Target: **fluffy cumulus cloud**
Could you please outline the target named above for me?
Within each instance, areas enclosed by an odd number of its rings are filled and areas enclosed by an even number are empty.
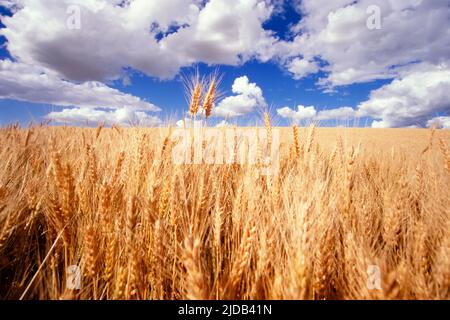
[[[190,118],[185,118],[176,122],[176,126],[179,128],[201,128],[204,126],[204,122],[201,120],[194,120]],[[221,120],[214,126],[217,127],[229,127],[233,126],[229,122],[225,120]]]
[[[425,127],[428,121],[436,115],[443,114],[450,112],[450,68],[444,67],[436,67],[428,66],[420,70],[406,73],[391,83],[380,88],[372,92],[368,101],[363,102],[359,107],[358,113],[362,116],[368,116],[375,119],[371,126],[375,127],[389,127],[418,126]]]
[[[154,23],[159,25],[153,32],[165,32],[172,20],[184,23],[192,15],[190,6],[186,1],[178,0],[160,2],[150,1],[117,1],[95,0],[72,1],[50,0],[46,1],[20,0],[23,9],[16,12],[12,17],[2,19],[6,27],[2,32],[8,40],[7,48],[12,55],[23,62],[41,65],[57,72],[63,77],[70,80],[85,81],[115,79],[121,75],[123,67],[132,67],[162,77],[170,76],[176,72],[179,64],[176,58],[166,53],[148,31]],[[70,23],[77,19],[75,11],[69,11],[74,4],[80,7],[79,29],[70,27]],[[170,10],[170,5],[176,6],[179,10]],[[158,20],[151,19],[158,16]]]
[[[227,120],[223,120],[221,121],[215,125],[217,126],[215,127],[232,127],[232,124],[226,121]]]
[[[294,78],[296,79],[300,79],[305,77],[311,74],[317,73],[319,71],[319,67],[317,63],[313,61],[309,61],[305,59],[296,58],[287,64],[288,71],[292,73]]]
[[[119,107],[145,111],[159,111],[158,107],[137,97],[123,93],[100,82],[86,82],[78,84],[63,80],[53,73],[41,68],[22,63],[14,62],[7,60],[0,60],[0,98],[54,105],[69,107],[74,106],[85,108],[93,108],[100,107],[112,109]]]
[[[355,118],[357,115],[357,113],[353,108],[349,107],[342,107],[338,108],[330,109],[319,111],[316,117],[314,118],[317,120],[349,120]]]
[[[112,110],[104,110],[88,108],[78,108],[64,109],[61,111],[49,113],[46,117],[48,119],[59,123],[74,124],[96,124],[104,122],[108,125],[118,124],[122,126],[151,126],[149,127],[159,126],[163,124],[161,120],[156,116],[150,115],[143,111],[138,111],[125,107]]]
[[[268,2],[259,0],[210,0],[204,7],[200,9],[190,25],[167,37],[161,41],[162,45],[176,55],[183,66],[196,61],[200,61],[211,64],[218,64],[237,65],[259,55],[267,47],[276,41],[269,31],[264,30],[262,23],[270,18],[273,8]]]
[[[450,87],[448,71],[450,67],[450,0],[425,1],[421,0],[392,1],[388,0],[339,0],[335,1],[319,0],[304,0],[298,3],[298,10],[304,14],[304,18],[291,28],[295,38],[289,42],[279,42],[272,47],[272,54],[279,57],[293,77],[299,79],[321,70],[325,75],[318,84],[327,88],[384,79],[393,79],[392,83],[372,92],[368,101],[362,103],[356,111],[348,110],[350,115],[357,111],[358,116],[374,117],[373,127],[426,126],[430,120],[440,114],[449,115],[450,105],[447,92],[450,92]],[[379,28],[369,28],[368,24],[375,23],[379,12]],[[327,114],[321,113],[316,118],[328,118]],[[326,111],[329,115],[339,111]],[[318,60],[325,62],[319,65]],[[345,112],[343,108],[339,112]]]
[[[173,0],[159,1],[137,0],[57,0],[40,1],[34,0],[2,0],[1,4],[14,12],[11,17],[2,17],[2,22],[5,26],[0,32],[7,40],[6,47],[15,62],[3,61],[0,79],[0,93],[2,98],[77,107],[51,116],[66,121],[85,119],[88,114],[97,120],[103,117],[107,120],[122,122],[122,112],[136,110],[157,111],[156,107],[136,97],[122,93],[101,83],[122,78],[124,84],[129,83],[125,70],[130,68],[161,79],[173,78],[182,67],[198,63],[238,65],[254,57],[262,56],[261,52],[276,41],[271,32],[264,29],[262,25],[271,15],[275,7],[279,7],[278,1],[254,0]],[[261,102],[257,94],[239,92],[240,98],[245,104],[244,108],[250,108],[254,101]],[[105,111],[98,108],[115,108],[115,111]],[[10,77],[15,69],[19,74]]]
[[[376,90],[372,91],[368,100],[360,103],[356,109],[346,107],[322,110],[318,112],[314,106],[307,107],[299,106],[297,111],[287,107],[276,110],[280,116],[295,122],[305,119],[318,120],[342,120],[366,117],[373,118],[372,127],[377,128],[400,127],[425,127],[435,125],[441,128],[449,128],[449,116],[437,116],[450,113],[450,69],[444,65],[440,66],[423,65],[416,70],[408,70],[401,73],[398,78]]]
[[[159,1],[137,0],[130,1],[116,0],[49,0],[45,1],[27,0],[10,0],[23,9],[19,10],[11,17],[6,17],[2,20],[6,27],[1,32],[8,40],[7,48],[14,57],[25,63],[42,65],[57,72],[63,77],[70,80],[85,81],[115,79],[121,76],[123,67],[130,67],[160,78],[170,78],[176,75],[181,67],[197,62],[236,65],[258,54],[258,51],[274,42],[270,32],[263,29],[262,23],[270,17],[273,7],[263,0],[211,0],[205,4],[198,0],[171,0]],[[77,11],[70,10],[74,4],[80,7],[79,29],[70,27],[77,16]]]
[[[440,117],[436,117],[428,121],[427,124],[428,127],[434,127],[440,129],[450,129],[450,117],[446,117],[442,116]]]
[[[203,127],[204,123],[202,120],[195,120],[187,117],[185,118],[180,120],[176,122],[176,126],[179,128],[199,128]]]
[[[254,83],[251,84],[247,76],[243,76],[236,79],[235,80],[232,86],[232,91],[235,95],[226,97],[214,108],[214,115],[220,117],[228,118],[246,115],[254,111],[258,107],[266,107],[267,105],[262,92],[261,88]]]
[[[335,1],[321,0],[305,0],[298,3],[298,9],[306,16],[291,30],[298,35],[290,43],[279,43],[274,53],[285,59],[296,55],[301,57],[299,68],[288,68],[295,76],[300,77],[308,74],[309,70],[318,70],[314,58],[319,58],[326,62],[321,69],[328,75],[322,80],[321,84],[335,86],[396,77],[400,67],[419,61],[435,64],[450,62],[449,50],[450,46],[450,2],[446,0],[437,0],[433,1],[415,0],[396,1],[392,0],[339,0]],[[380,14],[380,29],[372,28],[379,12]]]
[[[289,119],[294,122],[298,122],[302,120],[308,119],[312,119],[317,113],[317,112],[314,106],[310,106],[306,107],[302,105],[298,105],[296,110],[294,110],[288,107],[284,107],[279,109],[277,109],[277,114],[283,118]]]
[[[331,109],[322,110],[318,112],[314,106],[310,106],[306,107],[302,105],[298,105],[296,111],[288,107],[284,107],[277,110],[277,114],[281,117],[289,120],[295,123],[298,123],[302,120],[324,121],[329,120],[347,120],[352,119],[356,117],[356,112],[353,108],[349,107],[343,107]]]
[[[300,105],[296,110],[286,107],[276,110],[280,116],[295,122],[306,119],[317,120],[346,120],[355,118],[368,117],[373,119],[372,127],[377,128],[400,127],[425,127],[435,125],[440,128],[449,128],[449,116],[436,116],[450,113],[450,69],[444,65],[440,66],[423,65],[416,70],[409,70],[402,72],[398,79],[371,92],[368,100],[361,103],[356,109],[345,107],[323,110],[318,112],[314,106],[306,107]]]
[[[404,70],[399,77],[390,83],[378,89],[371,92],[368,100],[360,103],[356,109],[346,107],[323,110],[318,112],[314,106],[307,107],[299,106],[297,111],[287,107],[276,110],[280,116],[295,122],[305,119],[318,120],[342,120],[366,117],[373,119],[372,127],[377,128],[400,127],[425,127],[435,125],[440,128],[449,128],[449,116],[437,116],[450,113],[450,68],[444,65],[438,66],[422,65],[415,70]]]

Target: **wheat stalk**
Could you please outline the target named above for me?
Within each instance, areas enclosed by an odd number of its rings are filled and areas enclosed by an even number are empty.
[[[84,240],[85,242],[85,249],[83,255],[86,267],[87,273],[91,278],[95,277],[97,272],[96,268],[97,254],[96,231],[94,227],[90,226],[86,228],[86,232]]]
[[[200,82],[196,83],[193,89],[192,94],[191,100],[190,104],[189,109],[190,114],[194,116],[198,113],[200,105],[202,93],[202,86]]]
[[[216,97],[217,81],[215,77],[213,77],[210,82],[210,84],[207,92],[205,96],[203,108],[205,116],[206,119],[210,117],[212,113],[213,108]]]
[[[292,126],[293,130],[294,144],[295,152],[297,159],[300,157],[301,151],[300,143],[299,130],[298,126],[294,125]]]
[[[208,298],[207,288],[206,283],[206,279],[204,278],[200,263],[201,262],[200,251],[200,242],[198,239],[186,238],[184,242],[183,260],[183,264],[186,269],[186,279],[185,283],[186,289],[186,298],[190,300],[203,300]]]

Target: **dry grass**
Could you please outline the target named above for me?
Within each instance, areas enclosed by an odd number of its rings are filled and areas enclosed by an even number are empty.
[[[168,138],[171,129],[105,128],[37,127],[23,130],[12,126],[0,130],[0,158],[3,164],[0,171],[0,297],[6,299],[173,299],[197,298],[206,299],[448,299],[450,283],[450,194],[449,149],[450,133],[446,131],[399,130],[300,128],[283,128],[279,175],[263,176],[257,174],[258,165],[175,165],[171,160],[172,141]],[[80,266],[82,273],[81,290],[66,289],[67,269],[71,264]],[[381,270],[382,290],[370,290],[367,285],[367,267],[376,264]],[[265,129],[270,137],[273,130],[269,117],[265,114]]]

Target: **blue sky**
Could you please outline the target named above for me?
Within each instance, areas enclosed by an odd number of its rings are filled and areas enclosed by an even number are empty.
[[[39,122],[49,117],[60,123],[86,124],[86,119],[93,124],[102,119],[109,123],[126,124],[126,117],[142,120],[142,124],[160,125],[169,121],[176,122],[185,117],[187,105],[182,78],[198,69],[201,74],[209,74],[218,69],[223,78],[220,87],[223,99],[216,102],[218,112],[210,123],[228,122],[243,125],[259,121],[260,110],[268,108],[278,126],[317,120],[323,125],[346,124],[377,127],[425,127],[435,122],[445,128],[449,121],[450,68],[449,39],[429,36],[437,30],[450,29],[449,1],[438,1],[434,5],[405,1],[407,5],[393,6],[387,1],[315,1],[212,0],[208,3],[193,1],[185,8],[179,6],[179,0],[165,0],[164,16],[142,0],[137,0],[128,8],[117,7],[113,0],[88,0],[79,4],[80,29],[66,30],[67,19],[79,17],[69,6],[76,1],[49,1],[44,5],[24,0],[19,7],[15,0],[5,0],[0,13],[9,18],[2,18],[0,86],[0,124]],[[429,30],[410,30],[412,22],[425,24]],[[378,5],[381,25],[377,28],[377,11],[368,10],[374,3]],[[206,26],[211,29],[211,37],[204,39],[199,36]],[[89,89],[94,82],[102,86],[98,91]],[[43,21],[61,26],[50,30]],[[45,76],[45,81],[34,80],[27,82],[31,77]],[[235,6],[241,6],[242,15],[232,12]],[[374,30],[368,27],[368,19],[375,24]],[[132,27],[121,28],[117,20]],[[161,111],[151,110],[156,105]],[[73,50],[64,49],[72,44]],[[25,28],[23,21],[29,22]]]

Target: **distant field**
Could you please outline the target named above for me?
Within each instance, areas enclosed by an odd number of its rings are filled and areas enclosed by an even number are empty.
[[[263,132],[268,141],[274,143],[276,134],[280,132],[280,154],[278,171],[272,175],[260,175],[262,167],[269,165],[262,160],[259,148],[257,162],[253,164],[175,164],[172,155],[176,144],[168,134],[176,129],[38,127],[29,129],[12,127],[0,129],[0,267],[0,298],[51,299],[450,299],[450,131],[409,129],[275,128],[269,122],[256,132]]]
[[[361,128],[318,128],[316,133],[317,141],[322,149],[330,150],[334,148],[338,137],[342,137],[345,142],[356,147],[360,143],[366,152],[373,152],[378,153],[381,151],[391,151],[393,147],[396,150],[414,154],[420,153],[426,148],[429,143],[430,135],[430,130],[424,129],[383,129]],[[450,130],[437,130],[435,133],[436,141],[441,138],[450,143]],[[292,140],[292,128],[280,128],[288,141]],[[300,129],[301,136],[306,137],[308,129]]]
[[[422,152],[428,146],[430,138],[430,129],[383,129],[361,128],[330,128],[324,127],[322,128],[316,128],[315,135],[316,141],[323,150],[330,151],[335,147],[338,137],[341,137],[346,144],[356,146],[360,143],[363,148],[368,152],[372,152],[389,151],[393,148],[398,151],[403,150],[413,154]],[[293,142],[292,128],[288,127],[274,127],[274,130],[279,130],[282,138],[281,143],[287,145]],[[167,133],[169,129],[123,129],[133,132],[134,130],[151,132],[158,138],[164,137]],[[442,139],[450,143],[450,130],[436,130],[434,134],[436,141]],[[300,137],[305,140],[309,131],[308,127],[299,128]],[[251,130],[251,127],[239,127],[243,130]],[[94,129],[82,129],[85,130],[96,130]],[[227,129],[231,130],[232,126]]]

